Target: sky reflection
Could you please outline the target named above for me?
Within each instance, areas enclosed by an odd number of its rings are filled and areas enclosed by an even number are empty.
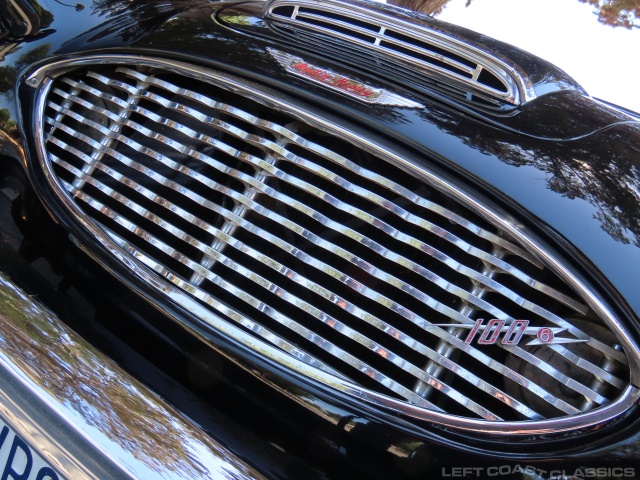
[[[559,66],[580,83],[591,95],[640,112],[640,95],[637,85],[637,79],[640,75],[640,64],[634,56],[640,41],[640,29],[613,28],[599,22],[592,6],[575,0],[472,0],[467,8],[467,0],[451,0],[444,7],[438,18],[491,36],[529,51]]]

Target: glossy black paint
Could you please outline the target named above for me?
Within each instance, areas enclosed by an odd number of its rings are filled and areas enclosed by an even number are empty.
[[[478,47],[499,57],[510,59],[515,71],[526,72],[528,79],[528,88],[538,96],[558,91],[575,91],[584,95],[582,87],[564,72],[551,64],[522,50],[452,24],[440,21],[422,13],[399,8],[387,3],[377,3],[373,4],[356,0],[351,3],[357,6],[365,6],[371,11],[376,12],[393,21],[403,21],[408,20],[435,32],[440,32],[454,39],[459,39],[471,47]],[[220,10],[216,17],[219,22],[235,30],[281,43],[289,43],[292,47],[306,49],[313,53],[323,54],[322,49],[312,48],[295,38],[295,34],[287,35],[273,29],[278,23],[263,15],[263,2],[244,2]],[[341,63],[346,66],[351,65],[359,65],[365,71],[371,73],[377,70],[370,65],[366,65],[363,60],[349,54],[331,55],[329,51],[323,53],[329,55],[333,63]],[[367,59],[366,49],[349,44],[350,49],[358,51]],[[399,84],[412,85],[412,81],[398,80]]]
[[[12,89],[22,71],[38,60],[95,51],[158,55],[226,70],[292,95],[337,118],[349,118],[351,124],[381,141],[402,145],[408,155],[433,163],[496,200],[564,253],[595,284],[599,286],[639,339],[637,318],[640,313],[640,171],[640,123],[573,90],[547,94],[506,116],[494,116],[449,104],[439,96],[401,88],[392,79],[385,80],[339,65],[333,67],[366,81],[398,91],[427,105],[424,110],[368,107],[287,75],[264,50],[269,42],[223,27],[212,16],[222,4],[191,2],[146,2],[100,1],[76,13],[56,4],[50,29],[24,41],[14,40],[3,44],[4,63],[0,71],[2,109],[6,109],[0,134],[0,160],[5,176],[19,165],[33,167],[29,117],[21,128],[17,124],[18,98],[24,111],[29,111],[33,90],[23,86],[19,94]],[[102,346],[144,382],[151,382],[149,361],[135,355],[150,334],[179,357],[187,358],[200,349],[219,366],[225,389],[200,391],[190,383],[171,398],[174,380],[155,381],[151,386],[198,420],[206,430],[240,449],[243,442],[248,443],[241,456],[275,478],[354,478],[359,474],[372,478],[435,478],[455,466],[531,465],[545,471],[576,468],[584,464],[601,467],[626,466],[640,458],[640,437],[637,417],[628,418],[604,432],[586,432],[578,438],[488,443],[431,425],[420,425],[325,392],[303,379],[296,378],[221,338],[213,338],[219,354],[204,347],[213,334],[195,327],[188,314],[166,304],[179,321],[193,329],[199,340],[187,335],[164,336],[154,325],[159,312],[132,313],[123,323],[122,330],[135,323],[136,336],[123,344],[97,321],[94,332],[80,331],[89,338],[108,337]],[[90,278],[107,284],[110,297],[137,303],[118,282],[110,281],[86,258],[78,263],[79,252],[66,239],[61,246],[48,244],[50,238],[62,238],[60,226],[33,230],[31,221],[46,222],[42,208],[26,184],[21,198],[33,199],[30,207],[16,210],[16,217],[28,219],[22,229],[44,258],[52,258],[62,247],[72,260],[57,267],[64,271],[85,266],[92,272],[74,276],[76,284],[85,286]],[[11,264],[12,249],[0,248],[0,268],[15,278],[33,277],[32,266]],[[132,282],[106,252],[91,252],[120,273],[121,284],[143,290],[147,287]],[[287,450],[284,456],[257,438],[279,428],[285,433],[267,440]],[[328,57],[297,50],[283,42],[278,47],[329,65]],[[47,208],[64,219],[63,211],[54,196],[41,197]],[[86,233],[70,223],[77,244],[92,244]],[[33,279],[30,284],[36,293],[56,289]],[[295,444],[311,431],[305,446]],[[219,414],[232,421],[211,422]],[[166,331],[180,331],[166,320]],[[86,293],[86,298],[95,302],[95,291]],[[245,408],[238,412],[234,398]],[[183,374],[179,368],[166,376]],[[36,184],[41,194],[47,190]]]
[[[573,258],[579,250],[600,269],[635,312],[640,312],[640,295],[633,281],[640,266],[638,207],[640,199],[638,161],[640,138],[637,121],[630,116],[612,109],[575,91],[564,91],[543,96],[527,104],[506,118],[463,112],[449,105],[441,105],[413,92],[404,92],[408,97],[422,101],[427,108],[420,110],[371,107],[329,92],[306,81],[288,76],[266,52],[266,46],[274,44],[216,27],[211,17],[216,7],[208,5],[184,12],[160,26],[135,45],[136,48],[166,52],[169,46],[165,39],[181,38],[180,52],[174,56],[181,60],[200,62],[270,84],[275,88],[313,102],[322,109],[358,123],[441,164],[484,191],[502,198],[509,207],[528,217],[532,226],[547,236],[559,236],[567,240]],[[357,71],[356,78],[401,92],[400,88]],[[323,59],[291,49],[313,63],[323,66]],[[593,181],[588,179],[596,171],[600,172]],[[572,115],[560,114],[571,109]],[[575,264],[584,267],[580,258]]]
[[[0,30],[2,33],[2,37],[22,37],[26,35],[33,35],[40,31],[40,29],[46,27],[49,22],[42,9],[36,9],[29,1],[21,0],[15,0],[12,2],[4,2],[0,3]]]

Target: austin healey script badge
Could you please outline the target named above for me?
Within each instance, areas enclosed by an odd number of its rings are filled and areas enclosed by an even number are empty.
[[[395,106],[409,108],[425,108],[422,104],[413,101],[384,89],[371,86],[335,72],[309,63],[298,57],[270,48],[266,48],[270,54],[287,72],[348,96],[357,100],[372,104]]]

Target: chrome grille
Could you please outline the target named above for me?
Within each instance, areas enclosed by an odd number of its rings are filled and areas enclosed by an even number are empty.
[[[412,21],[401,21],[390,15],[350,3],[335,1],[307,2],[303,1],[275,0],[265,4],[266,17],[270,20],[273,29],[287,35],[292,35],[300,42],[313,46],[326,48],[333,55],[341,51],[345,57],[376,70],[383,69],[414,83],[435,87],[464,100],[478,102],[487,106],[498,107],[504,103],[519,104],[527,98],[528,92],[525,81],[517,71],[497,58],[441,32]]]
[[[629,386],[629,365],[619,339],[570,288],[516,241],[468,205],[443,192],[444,185],[341,138],[338,130],[319,126],[292,108],[273,108],[272,100],[252,87],[199,78],[196,72],[126,65],[65,72],[47,84],[43,105],[43,160],[68,195],[115,243],[166,281],[232,323],[307,364],[363,388],[394,397],[430,411],[494,421],[540,420],[578,414],[615,403]],[[563,330],[566,337],[582,343],[527,345],[465,343],[470,327],[481,318],[503,320],[507,325],[526,318],[532,328],[547,327]]]

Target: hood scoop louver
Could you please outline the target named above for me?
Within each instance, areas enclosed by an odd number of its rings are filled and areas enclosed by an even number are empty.
[[[511,105],[518,105],[530,99],[525,79],[514,67],[482,50],[403,15],[394,10],[384,11],[388,7],[374,5],[365,7],[355,4],[332,1],[308,2],[302,1],[276,0],[265,4],[265,16],[271,28],[286,35],[295,36],[297,41],[318,48],[329,47],[334,55],[339,50],[351,60],[367,62],[367,66],[371,67],[371,53],[375,54],[376,69],[383,71],[391,70],[393,74],[411,83],[427,84],[467,102],[479,103],[487,107],[500,108]]]

